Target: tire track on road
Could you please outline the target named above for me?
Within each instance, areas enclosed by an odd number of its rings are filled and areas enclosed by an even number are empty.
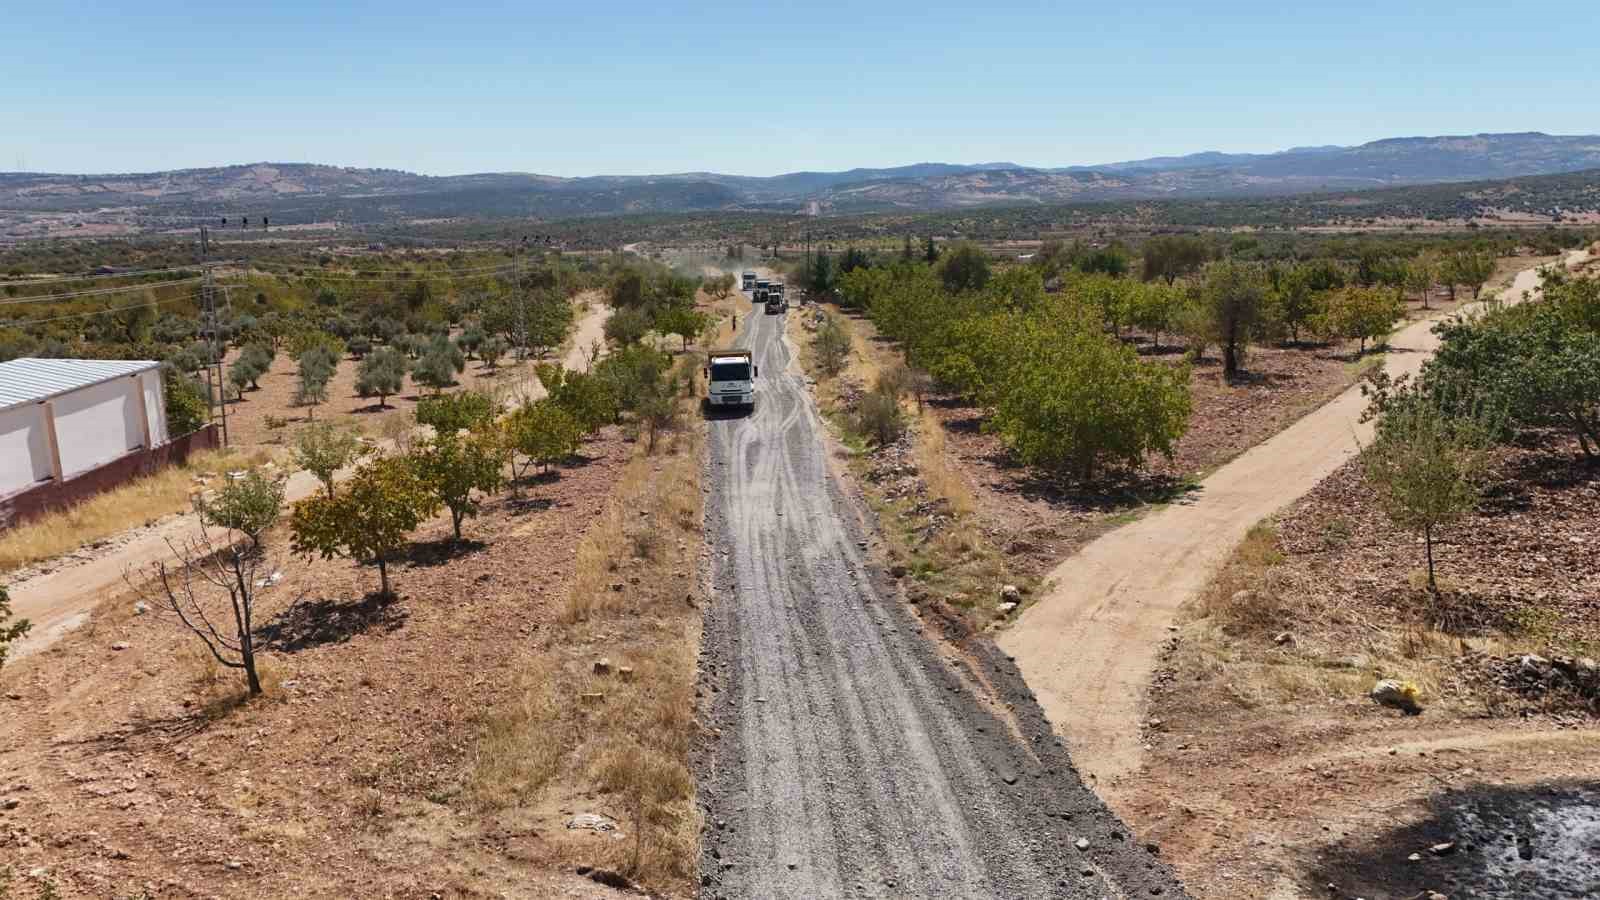
[[[1183,896],[1170,873],[1082,784],[1012,666],[982,637],[963,647],[1002,694],[999,715],[966,690],[963,670],[942,658],[881,568],[870,562],[861,508],[832,475],[822,425],[783,335],[783,317],[753,314],[737,342],[752,350],[760,370],[757,406],[751,416],[709,422],[707,533],[713,596],[702,654],[702,692],[710,698],[702,715],[718,735],[699,751],[700,793],[708,821],[702,857],[703,896],[732,898],[1043,897]],[[1087,852],[1073,846],[1079,836],[1089,840]]]

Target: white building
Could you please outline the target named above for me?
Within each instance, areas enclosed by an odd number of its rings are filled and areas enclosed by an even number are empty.
[[[161,446],[169,441],[161,374],[158,362],[61,359],[18,359],[0,364],[0,497],[6,497],[44,483],[61,484],[132,453]]]

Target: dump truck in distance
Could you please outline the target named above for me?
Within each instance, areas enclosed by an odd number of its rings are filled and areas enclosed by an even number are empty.
[[[705,372],[707,379],[706,405],[712,409],[733,407],[747,409],[753,408],[755,401],[754,381],[760,369],[754,363],[751,351],[741,349],[711,350]]]
[[[753,291],[757,282],[757,276],[755,271],[746,271],[742,272],[741,281],[741,290],[748,292]]]

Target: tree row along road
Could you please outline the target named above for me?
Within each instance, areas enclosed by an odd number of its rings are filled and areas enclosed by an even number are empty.
[[[860,502],[831,471],[822,426],[784,336],[784,316],[748,315],[738,343],[752,350],[759,368],[757,409],[747,417],[713,419],[709,424],[707,531],[712,592],[702,652],[702,688],[715,738],[696,761],[708,828],[702,855],[702,896],[734,898],[938,897],[949,898],[1184,896],[1168,868],[1134,839],[1078,777],[1014,670],[985,638],[970,639],[958,652],[931,640],[867,550],[872,531],[862,523]]]
[[[1140,737],[1144,693],[1178,608],[1199,593],[1252,526],[1304,495],[1353,456],[1372,429],[1359,421],[1367,401],[1356,386],[1218,470],[1202,483],[1196,495],[1104,535],[1058,565],[1047,577],[1053,588],[997,639],[1000,647],[1013,658],[1054,726],[1065,736],[1076,765],[1106,786],[1139,768],[1142,749]],[[1439,344],[1431,319],[1414,323],[1394,334],[1384,366],[1392,376],[1417,372]],[[1538,291],[1537,269],[1520,271],[1503,295],[1511,303]],[[1577,250],[1566,261],[1573,265],[1587,256]]]
[[[175,518],[106,553],[80,565],[61,568],[9,586],[15,615],[30,620],[35,626],[27,637],[16,645],[15,656],[20,657],[45,648],[82,623],[107,592],[122,588],[126,571],[141,569],[170,556],[168,541],[178,544],[200,532],[198,518],[191,512]],[[603,326],[610,311],[597,296],[592,294],[590,310],[579,319],[563,363],[569,369],[588,370],[591,345],[603,341]],[[286,486],[285,501],[299,500],[320,489],[320,483],[308,472],[293,473]],[[544,389],[529,367],[512,390],[536,399],[544,395]]]

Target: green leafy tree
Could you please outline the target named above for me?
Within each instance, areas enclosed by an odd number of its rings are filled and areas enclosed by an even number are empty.
[[[401,392],[408,367],[407,361],[401,352],[391,347],[382,347],[370,354],[362,360],[358,370],[356,387],[358,394],[364,398],[379,397],[379,408],[386,408],[386,397]]]
[[[988,255],[980,246],[968,241],[961,241],[947,248],[939,265],[939,274],[946,289],[954,293],[983,290],[991,275]]]
[[[175,437],[189,434],[206,425],[209,420],[209,410],[202,388],[175,367],[162,367],[164,401],[169,435]]]
[[[687,352],[689,340],[696,338],[705,330],[707,323],[705,315],[691,307],[680,305],[675,305],[659,310],[655,317],[654,327],[659,333],[679,336],[682,342],[682,350]]]
[[[526,476],[527,469],[536,464],[546,471],[553,465],[570,456],[581,446],[582,430],[578,421],[550,397],[521,406],[505,419],[504,430],[507,447],[522,460],[513,459],[514,476],[519,480]]]
[[[446,338],[440,337],[432,340],[413,368],[413,379],[418,383],[431,388],[437,393],[454,384],[456,375],[465,370],[465,356],[457,347]]]
[[[500,413],[500,406],[495,399],[485,392],[468,390],[449,394],[442,394],[421,398],[415,408],[415,419],[420,424],[432,426],[439,434],[454,434],[462,430],[477,429],[492,421]]]
[[[1173,331],[1177,313],[1185,300],[1185,292],[1169,282],[1143,285],[1132,294],[1132,319],[1135,326],[1152,335],[1154,347],[1158,352],[1161,348],[1161,335]]]
[[[500,361],[509,350],[509,345],[505,338],[496,335],[486,339],[479,347],[480,357],[488,368],[492,370],[497,368]]]
[[[1435,281],[1437,269],[1431,260],[1420,257],[1406,264],[1404,268],[1404,288],[1417,294],[1424,309],[1428,308],[1429,293]]]
[[[330,423],[316,423],[303,428],[296,436],[292,459],[299,468],[312,472],[322,484],[329,499],[334,496],[334,474],[353,463],[367,452],[367,447],[353,431],[336,427]]]
[[[816,331],[813,345],[816,352],[819,366],[826,375],[836,376],[847,367],[851,346],[851,338],[843,325],[835,315],[826,315]]]
[[[620,307],[607,318],[603,327],[604,335],[608,341],[623,346],[637,345],[651,329],[652,325],[648,312],[634,307]]]
[[[1323,331],[1343,338],[1359,340],[1359,352],[1365,352],[1368,341],[1375,341],[1381,345],[1404,315],[1404,305],[1395,289],[1352,287],[1334,294],[1330,299],[1323,316]]]
[[[1169,456],[1187,427],[1190,410],[1187,367],[1140,361],[1135,351],[1086,322],[1058,322],[1036,317],[1022,318],[1009,335],[1008,363],[1001,371],[992,426],[1023,461],[1089,481],[1110,465],[1139,466],[1147,453],[1159,452]]]
[[[1162,235],[1153,237],[1144,244],[1143,251],[1143,263],[1141,275],[1146,282],[1160,278],[1170,285],[1180,278],[1194,274],[1202,268],[1210,256],[1209,247],[1203,239],[1190,235]]]
[[[611,383],[595,374],[562,369],[558,366],[545,364],[537,368],[537,374],[548,393],[549,399],[573,418],[585,434],[593,434],[606,424],[615,421],[620,411]]]
[[[0,584],[0,670],[2,672],[12,644],[26,635],[31,629],[31,623],[26,619],[13,619],[10,596],[6,587]]]
[[[1236,377],[1242,369],[1243,358],[1261,323],[1266,297],[1265,280],[1260,269],[1252,265],[1231,260],[1224,260],[1209,266],[1200,298],[1210,319],[1210,327],[1222,351],[1224,377]]]
[[[314,418],[314,408],[327,400],[330,382],[336,369],[337,359],[332,350],[324,345],[314,345],[305,351],[298,359],[298,383],[295,401],[308,407],[308,418]]]
[[[548,350],[559,346],[570,332],[575,319],[574,307],[566,298],[553,291],[538,291],[529,306],[527,320],[528,342],[533,351],[538,355],[542,355]]]
[[[470,360],[487,338],[481,325],[474,323],[464,329],[457,342],[459,346]]]
[[[1286,334],[1292,343],[1299,344],[1302,330],[1311,327],[1323,312],[1324,307],[1318,286],[1322,274],[1311,266],[1296,266],[1279,275],[1274,281],[1267,302],[1268,316],[1273,323],[1275,332],[1280,336]]]
[[[408,459],[432,497],[450,511],[455,541],[461,541],[463,519],[478,515],[481,506],[473,493],[494,494],[503,484],[503,471],[508,460],[508,452],[493,433],[482,431],[464,434],[440,433],[422,443],[409,454]]]
[[[295,504],[291,517],[292,546],[294,553],[330,559],[339,555],[375,563],[380,571],[380,596],[393,597],[387,566],[390,557],[405,546],[411,532],[437,511],[438,501],[405,457],[379,457],[360,466],[333,497],[314,495]]]
[[[352,336],[349,340],[347,346],[349,351],[355,359],[360,360],[372,351],[373,345],[371,339],[364,335],[357,334]]]
[[[1374,440],[1362,450],[1361,459],[1368,484],[1372,486],[1389,519],[1399,526],[1424,538],[1428,591],[1437,597],[1434,545],[1438,531],[1459,521],[1476,507],[1480,496],[1479,482],[1486,467],[1491,430],[1474,417],[1451,415],[1434,396],[1414,383],[1404,381],[1384,388],[1369,415],[1378,418]]]
[[[930,235],[925,238],[923,257],[925,263],[932,264],[938,261],[940,253],[933,236]]]

